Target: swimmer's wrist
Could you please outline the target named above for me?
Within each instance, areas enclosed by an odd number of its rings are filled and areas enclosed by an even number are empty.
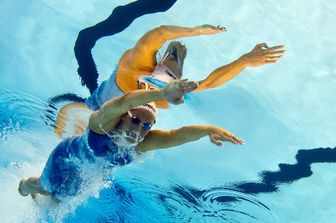
[[[171,99],[173,98],[169,97],[169,91],[168,93],[167,88],[163,87],[165,88],[160,89],[159,92],[158,100],[164,100],[168,102],[169,103],[171,103]]]
[[[160,100],[164,100],[165,97],[165,93],[162,88],[161,90],[160,88],[159,93],[159,98]]]
[[[214,131],[216,127],[214,126],[204,126],[204,129],[206,133],[206,135],[210,135],[213,131],[214,133]]]
[[[239,65],[245,68],[249,66],[248,63],[248,59],[249,55],[247,54],[245,54],[241,56],[237,61]]]
[[[219,132],[223,129],[217,126],[207,126],[207,134],[210,135],[210,134]]]
[[[174,101],[176,98],[175,92],[177,91],[176,86],[176,81],[172,81],[165,85],[162,89],[158,90],[159,92],[159,94],[160,100],[164,100],[168,102],[169,103],[173,103],[174,105]]]

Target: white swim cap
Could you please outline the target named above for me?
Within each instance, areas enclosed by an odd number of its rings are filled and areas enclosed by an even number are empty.
[[[156,120],[157,116],[157,111],[156,106],[154,102],[149,102],[151,103],[147,103],[143,105],[137,106],[131,109],[143,109],[151,113],[155,118]]]

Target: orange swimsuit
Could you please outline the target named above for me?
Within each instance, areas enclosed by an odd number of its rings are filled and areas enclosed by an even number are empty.
[[[122,72],[117,71],[116,78],[116,84],[122,91],[126,93],[134,90],[141,89],[155,89],[162,88],[169,82],[177,79],[176,75],[165,65],[162,63],[158,63],[153,72],[149,75],[145,75],[138,72],[133,75],[131,72],[126,75]],[[155,101],[157,107],[162,108],[168,108],[168,103],[163,100]]]

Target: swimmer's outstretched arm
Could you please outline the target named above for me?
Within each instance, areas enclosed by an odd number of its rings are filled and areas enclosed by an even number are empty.
[[[156,64],[156,53],[166,41],[171,40],[178,38],[191,36],[202,35],[208,35],[220,33],[226,31],[226,29],[220,26],[204,25],[193,27],[184,27],[164,25],[157,28],[151,30],[139,39],[134,48],[127,51],[125,53],[121,58],[119,65],[123,65],[124,64],[134,69],[140,69],[146,68],[153,69]],[[127,60],[127,63],[123,63],[122,60]]]
[[[284,45],[280,45],[269,47],[264,43],[260,43],[255,46],[250,52],[245,54],[238,59],[227,65],[220,67],[215,70],[205,79],[199,82],[199,87],[194,91],[196,92],[206,90],[206,89],[218,87],[232,79],[247,67],[256,67],[268,64],[277,62],[284,54],[286,50],[283,50]]]
[[[94,112],[90,115],[89,122],[89,128],[95,132],[99,134],[104,134],[108,131],[113,129],[119,123],[121,116],[131,109],[137,106],[142,105],[154,101],[161,100],[165,100],[173,104],[179,104],[183,103],[182,97],[186,94],[194,90],[198,86],[197,82],[185,80],[179,80],[168,83],[164,88],[157,90],[138,90],[130,92],[124,95],[110,100],[103,105],[99,110]]]
[[[222,141],[226,141],[230,142],[234,144],[244,144],[243,140],[235,136],[228,131],[222,128],[215,126],[207,126],[198,125],[194,126],[187,126],[172,130],[167,131],[159,130],[152,130],[147,134],[145,138],[137,147],[137,152],[144,152],[152,150],[168,148],[176,146],[190,142],[195,141],[205,136],[209,136],[211,142],[218,146],[222,146]]]

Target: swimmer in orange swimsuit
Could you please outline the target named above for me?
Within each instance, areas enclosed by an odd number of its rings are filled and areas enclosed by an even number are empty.
[[[166,51],[162,60],[157,63],[156,58],[156,54],[166,41],[189,36],[218,34],[227,30],[223,27],[219,26],[205,25],[188,28],[189,27],[169,26],[165,25],[151,30],[141,37],[134,47],[126,51],[121,57],[113,75],[99,87],[95,90],[91,96],[87,99],[86,104],[90,110],[98,110],[103,103],[116,96],[138,89],[154,89],[161,88],[168,82],[175,79],[180,79],[182,75],[183,64],[186,54],[186,47],[178,41],[171,42]],[[256,67],[277,62],[284,54],[283,45],[268,47],[266,43],[262,43],[256,45],[251,51],[243,55],[231,63],[220,67],[211,72],[206,78],[198,82],[200,86],[194,91],[196,92],[220,86],[233,78],[247,67]],[[65,106],[61,111],[62,117],[68,117],[65,111],[80,106],[76,103]],[[56,131],[59,136],[63,130],[65,121],[58,119]],[[157,101],[156,104],[158,108],[167,108],[168,104],[164,101]]]

